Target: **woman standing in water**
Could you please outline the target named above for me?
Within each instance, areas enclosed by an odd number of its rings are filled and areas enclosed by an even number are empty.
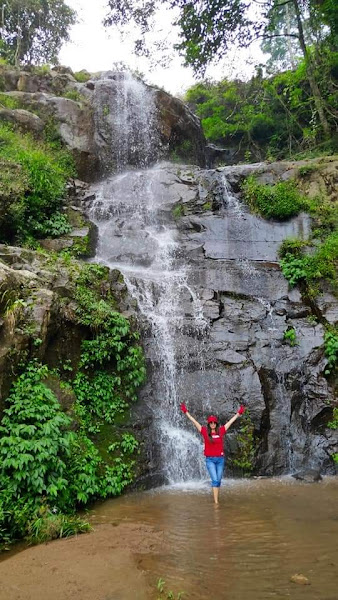
[[[196,427],[203,437],[204,441],[204,454],[206,458],[206,466],[210,476],[215,505],[219,503],[219,489],[224,468],[224,456],[223,439],[232,424],[245,412],[246,408],[242,405],[234,416],[224,425],[219,426],[218,419],[215,415],[210,415],[207,419],[207,426],[203,426],[192,417],[188,411],[186,406],[182,403],[180,407],[182,411]]]

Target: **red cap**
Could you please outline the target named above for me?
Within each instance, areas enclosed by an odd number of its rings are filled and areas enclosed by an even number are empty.
[[[210,415],[207,419],[207,423],[215,422],[218,423],[218,418],[216,416],[212,415]]]

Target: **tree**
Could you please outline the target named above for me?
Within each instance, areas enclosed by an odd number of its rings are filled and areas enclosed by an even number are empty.
[[[249,4],[244,0],[166,0],[165,2],[141,0],[109,0],[108,4],[110,11],[105,21],[106,25],[117,24],[125,25],[131,21],[140,27],[141,39],[137,43],[137,48],[142,50],[146,32],[150,30],[155,13],[159,6],[165,4],[177,10],[178,14],[175,23],[180,29],[181,41],[176,47],[184,54],[186,63],[192,66],[196,73],[203,74],[207,65],[212,61],[223,57],[234,43],[244,48],[257,39],[271,40],[278,38],[292,39],[297,41],[306,62],[308,80],[316,110],[325,135],[329,135],[329,126],[326,116],[324,103],[314,73],[315,69],[314,58],[306,42],[304,31],[304,21],[309,15],[317,31],[319,21],[323,23],[324,15],[331,31],[335,23],[332,5],[338,0],[325,0],[323,5],[320,0],[269,0],[263,1],[255,0]],[[273,23],[276,13],[284,6],[289,6],[294,15],[296,27],[293,31],[286,28],[281,32],[276,31]]]
[[[40,64],[44,62],[57,63],[57,56],[63,42],[69,40],[69,29],[76,21],[76,12],[65,4],[64,0],[5,0],[0,5],[0,33],[1,37],[0,52],[0,57],[4,58],[11,64],[18,66],[22,64]]]

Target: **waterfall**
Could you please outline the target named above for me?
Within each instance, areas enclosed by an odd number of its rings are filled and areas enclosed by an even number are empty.
[[[172,212],[172,200],[168,201],[166,171],[161,164],[145,169],[154,159],[154,149],[159,147],[156,138],[155,110],[151,89],[129,76],[114,80],[104,80],[97,94],[95,111],[97,122],[101,119],[112,128],[108,137],[112,142],[112,161],[107,160],[108,164],[114,163],[118,174],[107,178],[98,188],[95,201],[91,209],[90,219],[98,225],[99,235],[96,260],[121,271],[130,293],[137,301],[147,360],[149,364],[150,391],[146,401],[154,416],[153,436],[160,455],[161,471],[166,480],[172,483],[205,477],[200,438],[186,422],[179,408],[180,399],[179,390],[184,383],[184,369],[193,359],[202,369],[201,342],[206,326],[200,302],[194,291],[188,284],[188,271],[186,262],[180,254],[176,238],[177,228]],[[131,163],[138,169],[130,170]],[[102,125],[98,125],[98,132],[102,131]],[[109,104],[110,110],[104,109]]]
[[[122,172],[126,170],[128,166],[138,166],[144,168],[156,160],[159,149],[159,141],[156,128],[156,109],[152,90],[141,81],[135,78],[128,72],[108,72],[100,75],[100,79],[96,82],[94,94],[94,105],[95,137],[101,162],[107,172],[115,171]]]

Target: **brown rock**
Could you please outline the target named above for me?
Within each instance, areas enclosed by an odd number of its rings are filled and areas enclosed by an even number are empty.
[[[37,135],[41,134],[44,128],[44,122],[36,115],[26,110],[20,109],[8,109],[4,108],[0,110],[0,120],[6,121],[18,125],[21,130],[25,132],[29,132]]]
[[[302,574],[294,574],[290,579],[291,582],[301,585],[310,585],[310,583],[309,579]]]

